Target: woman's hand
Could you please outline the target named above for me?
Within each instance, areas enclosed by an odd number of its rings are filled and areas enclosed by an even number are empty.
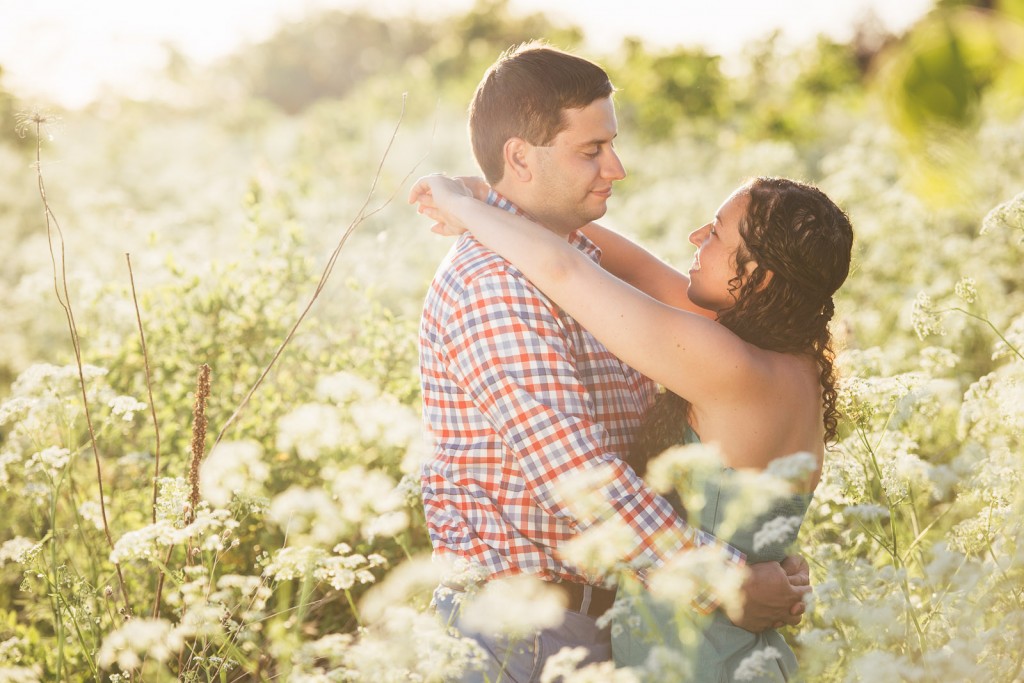
[[[492,189],[483,177],[477,176],[454,176],[455,179],[462,182],[472,193],[475,199],[485,202],[491,189]]]
[[[408,202],[418,204],[417,210],[436,222],[431,227],[431,231],[441,235],[452,236],[466,232],[466,227],[457,214],[457,203],[464,198],[473,198],[473,193],[461,180],[447,177],[441,174],[431,174],[418,179],[410,191]]]

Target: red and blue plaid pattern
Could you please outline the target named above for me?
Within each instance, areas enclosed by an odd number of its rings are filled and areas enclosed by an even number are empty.
[[[466,233],[458,240],[437,272],[427,294],[420,329],[420,367],[425,421],[435,440],[434,454],[422,471],[423,500],[429,533],[436,553],[459,556],[481,565],[494,577],[526,572],[550,579],[595,583],[599,581],[559,557],[559,546],[584,530],[592,522],[575,516],[556,484],[561,478],[582,476],[604,463],[611,467],[612,478],[603,491],[615,515],[635,533],[636,547],[626,559],[657,564],[682,549],[719,541],[682,521],[667,501],[652,492],[621,459],[655,393],[655,384],[619,360],[530,283],[519,270]],[[597,261],[600,249],[579,232],[569,242]],[[488,202],[512,211],[516,208],[493,192]],[[725,545],[722,550],[741,563],[743,555]]]

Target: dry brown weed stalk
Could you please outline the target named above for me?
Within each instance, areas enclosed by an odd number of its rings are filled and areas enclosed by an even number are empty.
[[[190,487],[189,506],[185,520],[186,524],[191,524],[195,519],[200,497],[200,466],[205,453],[205,443],[207,427],[206,407],[210,394],[210,383],[211,367],[205,363],[200,366],[197,381],[193,410],[193,419],[190,466],[188,482]]]
[[[64,312],[75,356],[83,407],[91,448],[93,453],[99,492],[99,503],[104,533],[112,551],[114,546],[107,515],[104,492],[102,465],[91,414],[83,368],[81,344],[68,287],[64,237],[58,221],[48,201],[42,172],[41,151],[43,129],[53,124],[57,118],[40,111],[17,115],[16,133],[23,136],[30,130],[34,131],[36,139],[36,169],[38,190],[43,206],[53,273],[54,289],[58,302]],[[119,564],[115,564],[125,613],[130,615],[130,603],[125,582]],[[57,254],[55,248],[59,250],[59,267]]]
[[[130,280],[132,297],[140,338],[151,417],[154,429],[155,439],[154,469],[152,491],[152,522],[157,523],[157,512],[158,484],[160,473],[161,444],[159,427],[153,393],[149,358],[141,312],[136,292],[135,283],[130,254],[125,253]]]

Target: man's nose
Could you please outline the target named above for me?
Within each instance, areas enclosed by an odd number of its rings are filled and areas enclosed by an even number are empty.
[[[602,169],[602,177],[615,181],[624,179],[626,176],[626,171],[620,159],[614,149],[609,148],[608,152],[604,161]]]

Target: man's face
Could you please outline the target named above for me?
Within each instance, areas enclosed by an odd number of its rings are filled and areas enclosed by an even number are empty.
[[[527,154],[532,175],[525,201],[520,201],[520,207],[551,230],[560,234],[568,234],[605,214],[613,182],[625,178],[625,170],[613,147],[613,141],[617,133],[617,122],[611,98],[602,98],[583,108],[563,110],[563,116],[567,125],[547,147],[528,146]]]

